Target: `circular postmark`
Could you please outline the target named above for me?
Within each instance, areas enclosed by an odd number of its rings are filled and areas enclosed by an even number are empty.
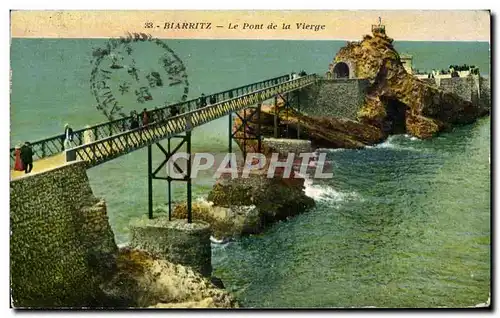
[[[145,33],[130,33],[125,37],[111,39],[102,47],[93,50],[93,66],[90,81],[91,91],[97,102],[96,108],[110,121],[121,117],[128,117],[129,111],[140,111],[145,108],[161,107],[188,100],[189,84],[185,65],[175,52],[163,41],[156,39]]]

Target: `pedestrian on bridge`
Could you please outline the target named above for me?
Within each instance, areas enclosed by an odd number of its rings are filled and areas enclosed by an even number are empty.
[[[89,125],[86,125],[85,128],[84,135],[83,133],[84,144],[89,144],[95,141],[95,138],[93,130],[91,129]]]
[[[29,173],[32,171],[33,165],[33,153],[30,142],[25,142],[20,151],[20,155],[23,165],[25,169],[25,174]]]
[[[166,118],[167,117],[168,119],[168,115],[166,116],[164,109],[163,108],[159,110],[158,111],[157,116],[157,120],[160,122],[164,122]]]
[[[199,99],[198,104],[199,102],[199,107],[203,107],[207,106],[206,97],[204,93],[202,93]]]
[[[148,112],[146,108],[144,108],[142,114],[141,112],[142,122],[142,126],[145,127],[149,124],[149,116]]]
[[[131,111],[130,116],[130,128],[131,130],[136,129],[139,127],[139,123],[137,113],[135,111]]]
[[[160,114],[158,108],[159,107],[155,107],[153,111],[150,112],[150,122],[155,123],[153,122],[159,121],[159,118]]]
[[[170,109],[170,113],[171,117],[177,116],[180,112],[179,107],[177,106],[171,106]]]
[[[64,127],[64,133],[65,137],[64,142],[64,149],[69,149],[71,146],[71,144],[70,144],[73,140],[73,130],[69,125],[67,122]]]
[[[212,105],[217,103],[217,99],[215,95],[212,95],[210,98],[210,104]]]

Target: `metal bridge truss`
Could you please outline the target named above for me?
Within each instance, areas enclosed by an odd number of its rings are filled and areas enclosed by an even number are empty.
[[[246,151],[246,140],[257,140],[258,146],[258,152],[261,152],[262,147],[261,124],[260,120],[261,108],[262,103],[258,103],[255,108],[243,108],[243,117],[237,112],[235,113],[237,117],[241,120],[241,124],[233,132],[232,125],[232,118],[230,113],[229,134],[229,152],[232,152],[232,140],[235,139],[243,140],[242,152],[244,160],[245,160],[247,154]],[[247,123],[252,122],[253,117],[256,117],[257,127],[255,131],[248,132],[251,126]],[[243,131],[243,137],[239,137],[235,136],[241,131]],[[249,116],[247,116],[247,110],[250,110],[251,112]]]
[[[229,116],[229,152],[232,152],[232,141],[237,133],[232,131],[232,112],[243,121],[237,131],[244,129],[244,143],[249,139],[258,140],[258,149],[261,150],[260,120],[261,106],[263,101],[274,98],[276,104],[278,96],[283,99],[286,109],[292,106],[292,98],[293,92],[313,84],[316,80],[317,75],[313,74],[290,80],[288,75],[283,76],[223,92],[217,95],[217,103],[203,107],[191,105],[195,100],[154,110],[150,117],[154,120],[148,125],[131,130],[127,130],[127,124],[130,118],[120,119],[74,132],[73,148],[64,149],[64,134],[39,141],[32,144],[35,160],[57,154],[65,150],[66,162],[78,160],[84,161],[88,169],[144,147],[148,148],[148,217],[153,219],[153,179],[166,180],[168,185],[169,219],[171,219],[172,203],[171,182],[176,181],[182,181],[187,183],[187,222],[192,223],[191,139],[192,129],[224,116]],[[172,157],[184,144],[189,155],[185,172],[174,162],[172,167],[182,174],[183,178],[173,178],[167,174],[166,178],[158,175]],[[154,143],[165,156],[161,164],[153,170],[152,159],[152,151]],[[247,137],[246,128],[255,115],[257,115],[257,127],[255,137]],[[180,108],[185,106],[189,108],[187,112],[169,117],[168,112],[174,107]],[[85,144],[84,135],[85,130],[92,132],[96,140]],[[181,138],[181,143],[171,150],[171,138]],[[158,142],[167,138],[168,144],[167,150]],[[255,107],[252,113],[247,118],[246,113],[248,107]],[[277,129],[277,114],[275,114],[275,137]],[[242,109],[244,113],[243,118],[237,113]],[[246,156],[246,147],[243,148],[244,159]],[[15,150],[11,149],[11,158]]]
[[[70,143],[70,147],[84,146],[86,133],[91,135],[93,140],[100,140],[120,133],[127,132],[129,128],[131,116],[122,118],[95,125],[84,129],[75,130],[73,134],[73,139]],[[277,77],[246,85],[206,96],[207,99],[214,95],[217,101],[221,101],[244,95],[254,91],[289,81],[290,75],[284,75]],[[65,137],[64,133],[59,135],[32,142],[31,145],[33,152],[33,161],[59,154],[65,150],[64,145]],[[150,118],[159,121],[165,120],[174,115],[171,114],[195,110],[199,107],[199,99],[193,99],[188,101],[149,110]],[[11,166],[13,166],[15,161],[15,148],[10,148],[10,156]]]
[[[274,103],[275,107],[274,122],[274,138],[278,138],[280,137],[278,133],[280,113],[284,112],[286,113],[285,136],[286,138],[290,138],[289,125],[289,114],[290,110],[295,108],[300,114],[300,95],[298,91],[294,91],[286,94],[278,94],[275,98]],[[296,138],[300,140],[300,118],[297,127],[297,134]],[[278,98],[282,98],[284,105],[282,108],[278,107]]]
[[[66,150],[66,161],[81,160],[85,161],[88,167],[92,167],[103,163],[136,150],[158,142],[158,141],[178,135],[190,129],[204,124],[211,121],[241,110],[251,105],[258,104],[279,94],[283,95],[310,85],[315,82],[315,75],[309,75],[285,82],[255,91],[211,105],[188,112],[163,120],[158,120],[146,126],[131,130],[118,134],[87,144]],[[191,127],[187,128],[189,122]]]
[[[165,157],[158,167],[153,172],[152,157],[152,151],[153,145],[148,145],[148,216],[151,220],[153,217],[153,185],[152,180],[154,179],[167,181],[168,216],[169,221],[171,220],[172,204],[172,181],[181,181],[186,182],[187,202],[187,222],[192,223],[192,191],[191,168],[191,162],[192,158],[191,153],[191,130],[187,130],[185,134],[172,137],[173,138],[179,138],[182,140],[172,151],[171,146],[171,138],[168,138],[168,145],[166,150],[160,143],[156,143],[157,146],[165,156]],[[172,168],[178,170],[176,171],[184,176],[181,178],[174,178],[169,175],[165,177],[158,175],[162,168],[163,170],[173,155],[177,153],[184,144],[187,146],[185,151],[189,156],[186,170],[183,170],[176,162],[172,162]]]

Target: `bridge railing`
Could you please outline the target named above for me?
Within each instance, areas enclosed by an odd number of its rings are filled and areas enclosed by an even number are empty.
[[[86,134],[89,135],[91,140],[99,140],[105,138],[124,132],[129,131],[131,116],[128,116],[111,121],[105,122],[89,127],[73,131],[73,139],[69,144],[70,148],[80,146],[86,143]],[[253,91],[288,81],[291,75],[287,74],[281,76],[242,86],[206,96],[208,102],[211,96],[215,96],[217,101],[224,100],[243,95]],[[33,151],[33,160],[37,160],[60,153],[64,150],[65,134],[59,135],[32,142],[31,144]],[[172,116],[172,109],[176,109],[176,113],[182,113],[191,111],[199,107],[199,97],[191,100],[170,105],[160,108],[147,110],[151,121],[161,121]],[[15,161],[15,148],[10,148],[10,158],[11,166],[13,166]]]
[[[95,166],[166,138],[171,137],[221,117],[271,98],[280,93],[285,93],[296,90],[309,85],[316,81],[316,75],[314,74],[283,82],[269,87],[264,87],[233,98],[226,99],[220,102],[197,109],[192,110],[170,118],[155,121],[146,126],[124,132],[67,150],[66,155],[66,161],[81,160],[86,161],[89,167]]]

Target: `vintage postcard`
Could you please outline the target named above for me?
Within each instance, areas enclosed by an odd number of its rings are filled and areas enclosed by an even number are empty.
[[[221,11],[40,11],[12,10],[11,16],[10,65],[10,282],[11,308],[491,308],[491,40],[489,11],[409,11],[329,10]]]

